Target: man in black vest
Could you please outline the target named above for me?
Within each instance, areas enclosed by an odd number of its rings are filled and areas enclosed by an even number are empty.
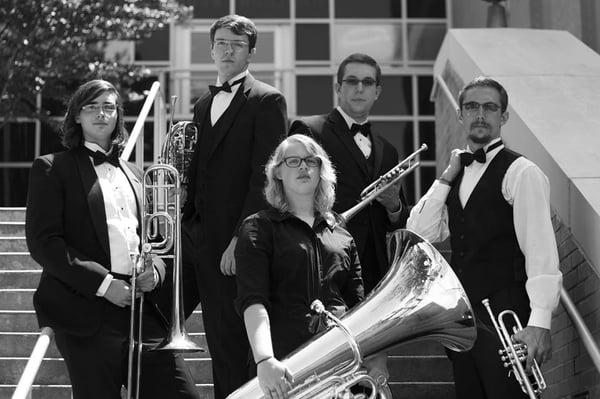
[[[481,301],[487,297],[495,315],[506,308],[515,311],[526,328],[514,335],[516,340],[528,346],[527,369],[535,358],[540,365],[551,357],[550,325],[552,313],[558,305],[562,276],[558,268],[558,256],[550,212],[548,179],[535,164],[518,154],[504,147],[500,135],[501,126],[508,120],[508,97],[504,88],[495,80],[480,76],[467,84],[459,95],[458,119],[464,128],[468,146],[466,150],[453,149],[448,167],[412,211],[406,226],[432,242],[443,241],[449,236],[452,250],[451,265],[462,283],[474,309],[478,327],[478,337],[472,350],[464,353],[447,352],[453,364],[457,398],[516,398],[524,395],[513,376],[507,378],[507,369],[503,368],[497,351],[501,345],[489,316]]]
[[[371,109],[381,93],[382,89],[381,69],[377,62],[367,54],[355,53],[345,58],[338,67],[335,89],[339,105],[327,115],[310,116],[296,120],[291,124],[290,135],[298,133],[309,135],[319,142],[330,156],[337,173],[336,201],[333,208],[338,213],[348,210],[359,202],[362,190],[379,177],[397,165],[399,158],[397,149],[387,140],[371,129],[368,119]],[[347,227],[355,240],[361,264],[365,295],[376,286],[389,269],[386,242],[386,233],[404,226],[409,213],[403,196],[400,181],[382,193],[379,197],[350,220]],[[387,379],[386,356],[379,356],[370,364],[374,368],[379,368]]]
[[[264,167],[271,153],[287,133],[287,115],[285,98],[278,90],[254,78],[248,71],[248,65],[256,50],[257,30],[252,21],[242,16],[230,15],[219,19],[210,28],[211,54],[218,71],[216,85],[196,102],[194,109],[194,121],[199,126],[199,136],[189,171],[189,184],[184,212],[183,231],[184,285],[186,316],[197,306],[197,294],[201,302],[206,336],[212,362],[215,399],[223,398],[248,380],[248,363],[249,347],[243,322],[234,309],[233,300],[236,296],[234,249],[239,225],[247,216],[267,207],[262,192],[264,185]],[[197,282],[197,293],[194,286],[189,281]]]

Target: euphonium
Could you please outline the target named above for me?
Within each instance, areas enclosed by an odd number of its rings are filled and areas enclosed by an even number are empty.
[[[527,353],[527,349],[526,345],[513,343],[510,333],[504,321],[505,316],[511,318],[514,324],[513,329],[513,333],[522,330],[522,325],[518,317],[514,311],[510,310],[505,310],[500,312],[496,320],[493,313],[488,298],[481,301],[487,310],[501,342],[503,349],[498,350],[502,363],[505,368],[512,367],[513,373],[523,392],[527,394],[532,399],[540,398],[543,391],[547,386],[537,361],[534,358],[531,370],[531,375],[527,375],[523,363],[526,359]]]
[[[407,230],[398,230],[393,235],[390,248],[393,254],[391,267],[383,279],[364,300],[339,319],[344,327],[332,327],[319,334],[282,360],[291,372],[294,382],[288,396],[295,399],[304,398],[332,398],[359,382],[365,381],[373,387],[373,383],[363,366],[363,358],[399,345],[424,340],[435,340],[451,350],[459,351],[470,350],[476,338],[475,321],[470,303],[458,279],[440,253],[430,244],[418,235]],[[228,399],[253,399],[264,398],[256,377],[230,395]]]
[[[361,198],[359,203],[341,214],[340,216],[346,221],[350,219],[363,209],[363,208],[374,200],[387,189],[398,181],[402,179],[415,169],[420,166],[419,162],[414,160],[418,154],[428,149],[427,144],[422,144],[420,148],[401,161],[395,166],[364,189],[360,194]]]

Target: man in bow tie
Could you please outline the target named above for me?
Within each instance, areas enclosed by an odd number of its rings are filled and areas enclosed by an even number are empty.
[[[248,380],[248,355],[249,347],[242,319],[234,310],[233,300],[236,296],[234,249],[240,224],[248,216],[268,206],[261,193],[264,186],[264,167],[271,153],[287,133],[287,115],[285,98],[278,90],[254,78],[248,71],[249,63],[256,52],[257,30],[252,20],[238,15],[228,15],[217,20],[210,28],[211,55],[218,72],[216,83],[194,105],[194,121],[199,127],[198,140],[188,174],[190,183],[187,189],[187,199],[184,207],[183,236],[184,282],[190,283],[184,285],[186,316],[190,313],[201,300],[205,331],[212,362],[215,399],[223,398]]]
[[[562,276],[558,268],[558,257],[550,209],[548,179],[538,167],[521,155],[506,148],[500,138],[501,128],[508,120],[508,96],[505,89],[495,80],[485,77],[479,77],[468,83],[459,94],[458,119],[466,134],[467,150],[452,150],[449,164],[440,177],[412,210],[407,227],[432,242],[442,241],[449,237],[452,251],[451,265],[464,287],[473,307],[477,321],[477,339],[472,350],[462,353],[447,352],[453,364],[457,398],[477,399],[529,397],[523,394],[515,378],[509,377],[497,353],[501,345],[489,315],[480,301],[487,297],[495,315],[506,308],[515,311],[525,328],[514,335],[514,340],[526,344],[528,348],[527,365],[528,370],[534,358],[540,364],[551,358],[550,326],[552,313],[558,305]]]
[[[360,201],[360,194],[365,187],[394,167],[399,161],[398,151],[390,142],[372,130],[368,120],[371,109],[382,92],[381,69],[377,62],[371,57],[365,54],[356,53],[345,58],[338,67],[335,89],[339,105],[327,115],[310,116],[293,121],[290,128],[290,134],[302,133],[311,136],[321,143],[334,164],[338,178],[334,210],[339,213],[349,209]],[[403,227],[408,216],[408,211],[399,182],[384,192],[370,205],[366,207],[348,222],[347,227],[355,240],[362,268],[362,275],[364,282],[365,295],[372,290],[386,273],[389,267],[386,244],[386,233]]]

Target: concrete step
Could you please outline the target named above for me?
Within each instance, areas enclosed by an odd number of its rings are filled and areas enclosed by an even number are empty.
[[[41,270],[0,270],[0,280],[2,283],[2,289],[33,289],[37,288],[41,274]]]
[[[66,367],[62,358],[44,358],[34,382],[39,385],[70,385],[69,376]],[[0,381],[2,385],[16,385],[26,365],[28,358],[0,358]],[[212,379],[210,359],[186,359],[186,363],[196,384],[212,384]]]
[[[394,398],[403,399],[456,399],[456,396],[453,383],[423,383],[419,382],[401,383],[394,383],[389,384]]]
[[[25,207],[4,207],[0,209],[0,221],[5,222],[25,222]]]
[[[36,316],[33,310],[0,310],[0,332],[9,332],[16,333],[20,332],[27,333],[36,333],[40,331]],[[202,313],[200,309],[194,312],[186,321],[185,325],[188,333],[200,333],[204,332]]]
[[[47,386],[34,385],[32,388],[31,399],[71,399],[71,390],[70,385],[57,385]],[[212,384],[197,384],[196,388],[201,399],[214,399]],[[0,399],[10,399],[16,386],[14,385],[0,385]]]
[[[0,253],[0,270],[37,270],[42,268],[33,260],[28,252],[7,252],[5,253]]]
[[[1,310],[33,310],[33,305],[32,298],[35,291],[34,289],[0,289],[0,304]]]
[[[0,237],[0,252],[27,252],[28,249],[25,237],[18,236],[20,237]]]
[[[38,333],[6,333],[2,332],[0,335],[0,358],[17,358],[21,357],[28,358],[31,354],[39,335]],[[203,352],[198,352],[186,354],[185,357],[190,359],[197,358],[208,358],[206,338],[204,333],[189,333],[190,339],[207,351]],[[52,358],[60,358],[62,357],[53,340],[46,353],[45,357]]]
[[[0,237],[12,237],[16,236],[25,237],[25,222],[5,222],[0,219]]]

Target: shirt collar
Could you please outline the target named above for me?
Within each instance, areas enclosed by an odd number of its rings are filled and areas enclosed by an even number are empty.
[[[244,71],[230,79],[228,81],[230,84],[239,79],[247,76],[249,72],[248,73],[248,69],[244,70]],[[218,86],[220,86],[224,83],[221,82],[219,77],[217,75],[216,85]]]
[[[275,208],[271,207],[267,211],[270,218],[275,221],[280,222],[284,220],[293,218],[297,219],[297,217],[288,211],[283,212]],[[334,216],[331,212],[329,215],[324,216],[319,213],[315,216],[315,220],[314,225],[317,226],[324,224],[331,230],[335,229],[336,221]]]
[[[352,124],[358,124],[360,125],[365,123],[368,122],[368,119],[364,121],[361,123],[358,122],[354,119],[345,113],[339,105],[336,108],[336,109],[341,115],[345,121],[349,129],[351,128]]]
[[[108,155],[111,151],[108,152],[104,150],[101,146],[96,143],[85,141],[84,142],[84,146],[91,150],[92,152],[98,151],[106,155]]]
[[[504,148],[504,145],[502,144],[497,147],[493,149],[488,153],[487,150],[490,146],[502,140],[501,137],[497,137],[499,138],[494,139],[487,144],[483,147],[484,152],[486,152],[486,164],[490,162],[499,152],[500,150]],[[467,152],[473,153],[473,152],[469,146],[467,144],[467,149],[466,147]],[[475,165],[473,164],[468,167]]]

